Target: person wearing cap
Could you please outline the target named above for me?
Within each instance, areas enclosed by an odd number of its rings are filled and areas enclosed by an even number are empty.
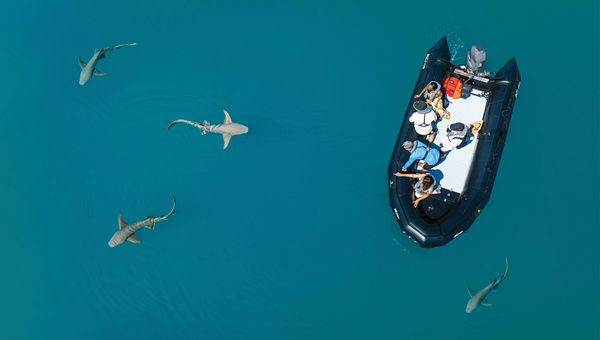
[[[465,124],[458,122],[450,125],[447,129],[446,134],[442,139],[440,145],[440,149],[443,154],[445,154],[453,150],[462,144],[465,140],[469,134],[470,125]]]
[[[413,107],[416,111],[410,116],[409,121],[414,124],[414,128],[418,135],[427,136],[429,143],[433,142],[436,134],[435,132],[434,125],[438,118],[437,114],[433,111],[431,107],[427,105],[425,101],[421,100],[413,102]]]
[[[409,141],[405,141],[402,146],[405,150],[411,152],[409,159],[402,168],[403,173],[416,161],[424,161],[423,171],[430,169],[438,163],[440,158],[440,152],[438,147],[434,143],[429,146],[420,141],[416,140],[413,142]]]
[[[457,148],[464,143],[468,143],[473,138],[475,134],[479,132],[483,124],[483,120],[479,120],[470,124],[466,124],[459,122],[451,124],[447,129],[447,134],[442,139],[440,143],[440,150],[442,153],[442,159],[449,152]]]

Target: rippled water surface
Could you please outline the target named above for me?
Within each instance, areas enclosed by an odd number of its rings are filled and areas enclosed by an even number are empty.
[[[0,337],[6,339],[491,339],[593,339],[599,337],[599,221],[598,84],[599,3],[591,0],[573,4],[519,1],[459,6],[450,2],[334,2],[110,1],[99,2],[15,1],[2,5],[0,124],[2,215],[0,302]],[[455,63],[461,63],[470,44],[482,44],[488,51],[488,69],[497,70],[515,55],[523,78],[492,199],[470,230],[443,248],[423,250],[401,235],[388,203],[386,166],[425,52],[442,36],[447,34]],[[128,223],[168,212],[172,193],[179,201],[173,218],[137,233],[142,243],[107,247],[121,212]],[[227,150],[222,151],[222,137],[182,125],[165,129],[174,118],[221,123],[226,108],[234,121],[249,126],[249,134],[233,137]],[[505,255],[512,264],[508,279],[488,299],[495,305],[466,315],[467,283],[478,290],[503,273]],[[97,66],[106,76],[93,78],[83,87],[79,85],[78,55],[87,62],[95,48],[136,41],[138,45],[107,53]]]

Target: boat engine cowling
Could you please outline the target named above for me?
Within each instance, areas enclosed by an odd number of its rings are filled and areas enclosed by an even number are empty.
[[[486,60],[486,52],[482,46],[478,45],[473,45],[468,52],[466,56],[467,67],[471,72],[475,73],[481,70]]]

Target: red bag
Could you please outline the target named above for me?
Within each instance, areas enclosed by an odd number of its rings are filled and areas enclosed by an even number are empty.
[[[444,90],[446,94],[454,99],[457,99],[461,97],[461,92],[463,84],[462,83],[458,78],[454,77],[448,77],[444,79],[443,86]]]

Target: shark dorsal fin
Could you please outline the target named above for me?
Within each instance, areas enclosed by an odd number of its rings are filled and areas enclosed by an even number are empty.
[[[121,230],[128,226],[128,224],[123,220],[122,215],[121,213],[119,216],[118,222],[119,224],[119,229]]]
[[[141,241],[136,237],[135,233],[134,233],[130,235],[127,240],[133,243],[141,243]]]
[[[231,118],[226,110],[223,110],[224,114],[225,114],[225,118],[223,123],[226,124],[230,124],[232,123],[232,119]]]
[[[87,64],[80,58],[82,57],[78,57],[78,61],[81,68],[84,69]]]
[[[476,293],[470,286],[471,285],[467,285],[468,291],[470,296],[473,297],[473,295],[477,294]]]
[[[228,145],[232,135],[225,133],[223,133],[223,137],[224,143],[223,149],[226,149]]]

